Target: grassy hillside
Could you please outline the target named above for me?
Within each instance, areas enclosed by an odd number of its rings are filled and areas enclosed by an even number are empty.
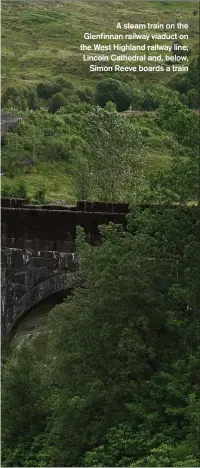
[[[48,163],[44,162],[37,165],[27,173],[21,174],[11,179],[5,176],[2,178],[1,182],[2,192],[7,185],[14,187],[18,186],[20,181],[24,182],[27,189],[27,194],[30,199],[34,199],[37,191],[39,187],[44,186],[46,193],[46,200],[51,201],[58,200],[67,203],[76,203],[76,196],[74,192],[73,182],[71,176],[64,171],[67,170],[67,164],[55,163]],[[171,161],[169,154],[163,149],[162,152],[151,151],[148,155],[148,163],[146,171],[154,171],[159,168],[166,167]]]
[[[5,176],[1,180],[2,192],[7,186],[11,186],[14,188],[19,185],[20,181],[24,182],[26,187],[28,196],[30,199],[34,199],[36,193],[40,187],[45,187],[45,192],[46,200],[49,201],[58,200],[62,200],[69,203],[74,203],[76,200],[73,188],[73,184],[70,176],[67,172],[67,164],[57,163],[50,163],[44,162],[38,164],[29,170],[28,173],[22,173],[16,176],[12,179]]]
[[[177,20],[189,23],[189,46],[193,52],[198,51],[198,41],[199,17],[192,12],[198,9],[198,2],[154,1],[136,1],[132,2],[128,0],[122,1],[88,1],[80,2],[52,0],[27,1],[2,1],[2,89],[5,90],[7,86],[27,86],[43,80],[50,80],[60,74],[65,74],[79,87],[93,84],[94,81],[98,81],[103,75],[91,74],[88,70],[88,63],[82,61],[82,54],[79,49],[80,44],[83,40],[83,33],[89,31],[96,33],[101,32],[114,33],[117,21],[139,23],[148,22],[156,22],[173,23]],[[165,79],[170,75],[149,74],[148,79],[156,80]]]
[[[61,200],[68,203],[72,203],[76,202],[76,196],[74,188],[73,179],[70,173],[70,164],[67,162],[48,162],[44,161],[32,166],[27,167],[13,178],[2,176],[2,190],[4,191],[5,187],[9,186],[15,189],[22,180],[25,184],[28,196],[31,199],[35,199],[35,195],[38,189],[43,186],[45,189],[47,201],[57,200]],[[138,116],[139,117],[130,117],[139,124],[141,131],[145,134],[146,158],[146,162],[144,170],[146,176],[171,164],[173,152],[171,147],[168,147],[166,141],[173,138],[171,134],[162,131],[158,126],[154,124],[154,119],[142,117]],[[181,145],[177,145],[177,149],[181,150]]]

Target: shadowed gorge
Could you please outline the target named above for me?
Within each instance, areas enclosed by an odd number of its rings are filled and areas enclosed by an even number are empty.
[[[19,321],[16,321],[15,325],[12,329],[11,338],[13,344],[17,344],[21,342],[25,338],[31,339],[36,337],[41,334],[45,334],[47,331],[47,323],[48,315],[52,308],[56,305],[62,302],[64,298],[66,298],[67,294],[70,294],[70,290],[64,290],[60,292],[50,295],[48,298],[41,301],[34,307],[25,313],[21,319],[21,321],[19,317]]]

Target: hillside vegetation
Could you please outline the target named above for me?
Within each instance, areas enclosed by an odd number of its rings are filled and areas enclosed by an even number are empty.
[[[77,114],[92,111],[97,104],[104,108],[111,101],[119,113],[131,107],[139,111],[147,111],[149,115],[137,116],[130,119],[131,128],[137,127],[140,132],[146,158],[143,168],[143,173],[146,178],[159,169],[166,168],[171,164],[173,155],[188,156],[188,150],[169,130],[160,128],[157,121],[150,112],[156,110],[170,99],[177,99],[184,105],[192,109],[198,107],[198,63],[196,59],[198,48],[198,10],[196,2],[171,2],[166,1],[134,2],[134,9],[132,3],[128,1],[118,2],[106,1],[106,15],[104,2],[42,1],[2,2],[2,105],[4,110],[22,116],[24,120],[11,132],[6,135],[3,141],[2,153],[3,177],[2,186],[4,194],[25,193],[32,199],[38,199],[38,191],[47,200],[73,201],[84,192],[77,191],[75,179],[75,154],[83,150],[84,133],[76,126]],[[189,23],[190,71],[187,75],[183,74],[109,74],[89,73],[87,63],[83,63],[79,47],[85,31],[113,33],[119,17],[121,22],[128,22],[134,18],[134,22],[171,22],[180,21]],[[80,117],[84,128],[88,123]]]
[[[163,102],[154,114],[149,113],[138,117],[127,117],[117,112],[113,103],[108,103],[104,109],[86,103],[74,104],[67,107],[62,107],[53,114],[44,108],[28,113],[27,117],[19,123],[14,131],[7,134],[4,140],[2,150],[2,162],[5,173],[2,183],[2,192],[4,196],[27,196],[38,202],[58,200],[71,203],[79,199],[92,199],[108,201],[139,201],[142,193],[144,197],[149,197],[151,190],[156,202],[156,196],[154,192],[156,183],[160,191],[165,190],[165,178],[175,178],[174,166],[179,165],[182,171],[197,164],[196,155],[198,151],[198,118],[192,109],[189,109],[175,97],[169,99],[163,96]],[[173,199],[178,200],[185,188],[174,184],[170,190]],[[188,201],[196,199],[196,185],[192,188],[191,182],[186,175],[185,183],[191,185],[187,194]],[[159,194],[157,200],[165,201],[165,195]],[[160,175],[164,179],[160,187]]]
[[[73,84],[80,88],[87,85],[91,86],[101,78],[100,74],[89,73],[87,63],[83,63],[79,47],[83,40],[84,32],[91,31],[95,33],[103,32],[108,33],[116,33],[116,25],[119,20],[124,23],[129,22],[142,23],[146,21],[154,23],[173,23],[178,20],[189,24],[189,46],[193,54],[198,52],[198,30],[199,26],[198,15],[198,2],[155,1],[145,2],[134,1],[134,9],[131,1],[120,2],[107,0],[105,10],[105,2],[89,1],[80,2],[51,0],[40,0],[36,2],[26,1],[9,2],[3,1],[2,6],[2,86],[4,91],[8,86],[23,87],[35,84],[39,81],[50,81],[58,75],[63,74],[72,80]],[[166,80],[169,76],[164,73],[161,78],[159,74],[148,74],[148,80],[158,81],[162,78]],[[119,79],[124,79],[125,75],[121,75]],[[196,9],[197,14],[193,15]],[[115,77],[119,78],[118,73]]]
[[[199,384],[199,219],[199,121],[197,111],[199,104],[198,2],[148,1],[35,1],[3,1],[2,15],[3,25],[2,47],[3,75],[2,105],[4,110],[23,119],[2,138],[2,196],[28,197],[35,205],[50,202],[70,204],[82,199],[98,201],[128,202],[127,229],[111,224],[100,228],[102,241],[97,247],[87,244],[83,230],[78,227],[76,239],[77,269],[71,294],[64,299],[50,296],[46,305],[40,302],[30,314],[12,343],[3,342],[2,403],[2,466],[45,467],[49,466],[186,467],[200,467]],[[79,46],[85,30],[112,32],[117,20],[143,22],[145,14],[147,22],[189,22],[189,72],[171,75],[166,74],[122,75],[90,75],[82,61]],[[10,290],[12,277],[21,282],[12,264],[6,272],[5,286]],[[25,279],[28,266],[25,261],[22,274]],[[27,329],[37,331],[28,339]],[[132,109],[137,110],[136,115],[125,112]]]

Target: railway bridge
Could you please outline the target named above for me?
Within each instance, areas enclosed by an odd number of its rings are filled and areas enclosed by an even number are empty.
[[[75,206],[41,205],[30,205],[26,199],[2,198],[1,216],[2,220],[2,335],[10,335],[24,315],[41,301],[56,293],[64,290],[70,287],[71,280],[77,267],[76,250],[76,226],[82,226],[88,241],[95,244],[100,241],[99,226],[111,222],[125,225],[128,208],[128,204],[112,203],[96,203],[81,201]]]

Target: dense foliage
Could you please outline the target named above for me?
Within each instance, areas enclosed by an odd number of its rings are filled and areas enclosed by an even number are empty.
[[[86,245],[82,231],[78,235],[79,270],[73,295],[52,311],[49,322],[51,333],[47,338],[39,339],[31,345],[25,343],[13,351],[4,366],[2,397],[4,466],[199,466],[199,387],[198,383],[199,361],[199,319],[197,299],[197,284],[199,257],[197,210],[183,206],[174,208],[134,209],[129,215],[127,232],[114,225],[102,228],[103,243],[97,248]]]
[[[45,105],[48,107],[49,111],[53,113],[61,107],[80,102],[85,102],[89,104],[97,104],[103,107],[110,101],[114,102],[119,112],[126,110],[131,106],[134,110],[155,110],[162,102],[164,97],[170,98],[176,94],[182,103],[191,108],[199,108],[199,56],[195,56],[192,60],[190,67],[189,72],[185,73],[177,74],[170,79],[167,87],[160,84],[141,83],[134,75],[124,81],[112,78],[104,78],[96,84],[95,90],[89,87],[78,89],[63,75],[58,75],[54,82],[42,82],[34,87],[23,88],[7,87],[2,96],[2,107],[6,110],[12,109],[24,111],[28,109],[36,110]]]
[[[100,81],[96,88],[96,96],[95,94],[96,103],[103,107],[104,107],[107,102],[111,101],[115,103],[119,112],[123,111],[128,109],[131,103],[131,89],[128,84],[124,84],[117,80],[111,79],[105,79]]]
[[[197,205],[199,194],[199,143],[198,118],[194,111],[198,106],[198,79],[199,57],[193,60],[189,73],[175,76],[167,85],[143,83],[133,77],[127,82],[109,78],[100,80],[95,89],[88,87],[78,89],[63,75],[50,82],[40,82],[35,87],[26,89],[7,88],[2,97],[4,109],[22,115],[23,119],[14,130],[4,136],[2,148],[2,163],[7,179],[2,191],[4,196],[27,197],[28,193],[23,177],[40,163],[63,163],[72,180],[75,199],[88,199],[108,201],[127,201],[130,205],[126,230],[112,224],[101,228],[102,242],[96,247],[87,244],[80,228],[77,234],[77,251],[79,263],[73,294],[51,312],[46,335],[7,349],[3,357],[2,402],[2,466],[200,466],[199,331],[199,209]],[[150,152],[164,160],[163,147],[171,161],[151,171],[148,166],[148,157]],[[35,203],[45,203],[46,189],[42,184],[36,187],[32,198]],[[120,113],[130,107],[141,112],[138,116],[127,117]]]
[[[199,55],[193,59],[188,72],[182,76],[177,75],[171,80],[170,85],[171,88],[177,91],[181,94],[181,100],[191,108],[199,108],[200,103],[199,88],[199,74],[200,60]]]
[[[133,196],[138,186],[141,182],[141,173],[144,163],[143,159],[144,155],[144,145],[139,129],[130,123],[124,116],[120,116],[115,110],[107,111],[97,108],[87,115],[88,117],[81,133],[84,143],[80,148],[76,148],[75,153],[75,160],[72,166],[72,171],[78,199],[91,199],[109,201],[114,201],[118,200],[125,201]]]
[[[111,101],[107,102],[104,109],[87,102],[62,102],[62,98],[67,99],[62,93],[57,93],[50,98],[51,105],[58,105],[56,112],[50,113],[46,107],[42,107],[33,112],[29,111],[13,131],[6,134],[3,141],[2,150],[2,166],[7,178],[5,187],[3,183],[3,193],[17,194],[15,187],[19,185],[20,176],[25,181],[23,174],[34,174],[34,168],[40,163],[65,163],[65,170],[71,175],[73,182],[74,198],[93,198],[101,200],[139,200],[141,188],[147,198],[148,187],[155,183],[155,177],[164,179],[171,177],[172,190],[178,172],[171,169],[179,165],[179,180],[182,176],[182,182],[177,183],[184,196],[186,187],[189,183],[188,199],[195,201],[198,183],[196,170],[197,164],[199,139],[198,124],[198,118],[194,111],[181,102],[177,94],[161,85],[154,85],[154,91],[144,91],[148,105],[158,107],[157,111],[144,113],[138,116],[127,117],[117,112],[115,103]],[[158,155],[160,163],[166,168],[152,177],[151,170],[147,175],[148,158],[151,153]],[[158,201],[165,200],[164,194],[160,195],[160,191],[165,193],[165,185],[157,184],[159,192]],[[193,186],[185,174],[188,169],[194,174]],[[39,88],[41,93],[47,92],[45,86]],[[170,159],[170,165],[165,164],[167,154]]]

